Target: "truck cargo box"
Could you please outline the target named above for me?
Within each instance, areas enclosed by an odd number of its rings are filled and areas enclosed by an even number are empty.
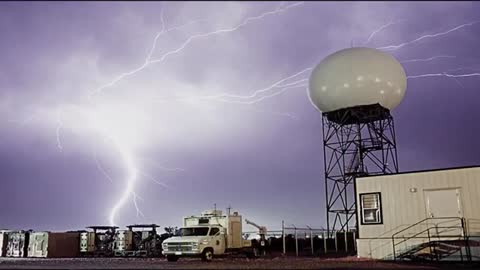
[[[78,257],[80,253],[79,247],[80,239],[80,233],[70,232],[66,233],[62,232],[31,232],[30,235],[28,249],[28,257],[62,258],[72,257]]]
[[[27,256],[27,252],[29,239],[29,232],[21,231],[17,231],[15,232],[11,232],[7,233],[8,237],[7,245],[7,249],[6,256],[9,257],[25,257]]]

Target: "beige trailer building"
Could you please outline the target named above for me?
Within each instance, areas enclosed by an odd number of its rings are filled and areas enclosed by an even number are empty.
[[[411,172],[387,175],[356,177],[355,184],[357,211],[358,237],[357,241],[358,257],[392,260],[407,260],[420,259],[443,260],[480,260],[480,166]]]

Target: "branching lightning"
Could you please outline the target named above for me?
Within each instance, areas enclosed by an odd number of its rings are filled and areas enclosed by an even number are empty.
[[[301,85],[296,85],[282,88],[282,89],[276,92],[271,93],[271,94],[260,97],[253,100],[248,101],[242,100],[234,100],[216,99],[215,100],[228,103],[232,103],[245,104],[249,105],[257,103],[268,98],[274,97],[283,93],[290,89],[304,87],[308,85],[306,84],[299,84]]]
[[[480,76],[480,73],[461,74],[455,75],[456,74],[442,73],[431,73],[433,74],[429,74],[413,75],[407,76],[407,79],[419,78],[434,77],[442,77],[457,78],[472,77],[476,77]]]
[[[191,35],[183,44],[176,49],[168,52],[156,59],[151,59],[154,53],[160,36],[167,32],[175,30],[190,24],[193,22],[183,25],[165,30],[165,24],[162,11],[161,18],[162,25],[161,29],[154,38],[152,47],[147,56],[143,64],[139,67],[128,72],[123,73],[108,83],[96,89],[88,95],[88,99],[92,100],[93,96],[99,94],[105,89],[113,86],[121,80],[138,72],[144,69],[151,64],[163,62],[168,57],[179,53],[189,45],[194,40],[224,33],[233,32],[252,22],[274,14],[278,14],[296,6],[302,5],[304,2],[297,2],[297,3],[285,6],[283,4],[278,6],[275,10],[263,13],[257,16],[244,19],[241,23],[231,28],[222,29],[202,34]],[[119,209],[123,206],[130,195],[133,195],[133,202],[137,211],[137,215],[144,215],[138,207],[137,200],[138,196],[133,191],[134,186],[139,174],[144,176],[158,184],[166,187],[166,185],[147,174],[139,172],[134,161],[134,154],[118,140],[111,138],[113,143],[120,154],[127,170],[127,185],[124,192],[119,200],[115,205],[111,211],[109,219],[111,225],[115,225],[115,218]],[[255,102],[257,102],[263,99],[277,95],[288,89],[296,87],[299,82],[295,82],[287,85],[283,85],[282,91],[262,97]],[[217,98],[244,98],[226,94]],[[270,89],[263,89],[258,91],[254,92],[253,97]],[[281,87],[280,82],[272,87]],[[251,100],[245,104],[252,104]],[[97,168],[99,163],[97,161]],[[221,101],[228,102],[226,100]]]
[[[463,24],[446,31],[433,34],[429,34],[421,36],[411,41],[402,43],[397,45],[391,45],[377,48],[377,49],[382,50],[390,51],[394,51],[404,47],[405,46],[418,42],[424,39],[439,37],[445,35],[463,28],[468,26],[472,26],[475,24],[479,23],[480,21],[474,21],[472,22]]]
[[[109,221],[111,225],[115,225],[115,219],[116,215],[119,210],[126,202],[130,195],[132,195],[134,199],[134,204],[137,209],[137,213],[139,212],[136,200],[136,196],[133,190],[138,177],[138,172],[137,167],[134,161],[133,155],[131,150],[129,149],[123,144],[114,138],[111,138],[113,144],[118,151],[121,157],[125,164],[127,170],[127,174],[126,188],[118,202],[114,206],[110,214]]]
[[[400,61],[400,63],[404,63],[419,62],[426,62],[438,59],[445,58],[456,58],[456,56],[442,55],[438,55],[440,56],[434,56],[429,58],[419,59],[412,59],[408,60]]]
[[[142,175],[153,182],[165,188],[169,188],[166,184],[158,180],[152,176],[146,173],[142,172],[140,174]]]
[[[95,150],[93,157],[94,155],[94,160],[98,170],[104,175],[106,179],[107,179],[112,183],[113,183],[113,179],[110,176],[105,170],[98,159],[97,154],[97,153]]]
[[[305,4],[303,2],[299,2],[286,6],[278,6],[275,10],[266,12],[254,17],[249,17],[244,20],[239,24],[234,27],[230,28],[222,29],[214,31],[201,34],[192,35],[182,44],[176,49],[168,52],[164,54],[157,59],[151,59],[153,53],[156,47],[157,41],[160,36],[164,33],[164,24],[162,27],[162,31],[159,32],[155,38],[153,44],[152,49],[148,55],[145,63],[136,69],[122,74],[113,80],[109,83],[95,90],[92,94],[97,94],[106,88],[113,86],[113,85],[126,77],[134,74],[142,70],[151,64],[163,62],[166,58],[172,55],[180,53],[184,49],[192,42],[197,39],[203,38],[224,33],[234,32],[253,21],[259,20],[271,15],[278,14],[294,7]],[[90,99],[93,95],[88,95]],[[178,29],[179,27],[175,28]]]
[[[136,210],[136,213],[137,217],[142,216],[140,217],[144,217],[144,215],[140,208],[138,206],[137,199],[141,199],[139,200],[144,201],[144,199],[134,192],[132,192],[132,197],[134,206]],[[112,222],[111,224],[113,224]]]
[[[253,17],[246,18],[243,22],[234,27],[230,28],[222,29],[207,33],[194,35],[190,37],[178,48],[172,51],[166,53],[159,58],[154,60],[150,61],[150,63],[154,63],[163,62],[168,56],[176,54],[180,52],[189,44],[196,39],[208,37],[214,35],[225,33],[233,32],[250,23],[250,22],[262,19],[267,16],[280,13],[285,11],[291,8],[304,4],[304,2],[297,2],[297,3],[283,7],[284,6],[278,6],[275,10],[263,13],[263,14]]]
[[[308,81],[308,78],[302,79],[291,83],[285,84],[281,84],[287,81],[306,73],[308,71],[310,71],[314,68],[309,67],[288,77],[284,78],[265,88],[253,91],[253,93],[249,95],[237,95],[224,93],[216,95],[208,96],[204,96],[200,98],[204,99],[208,99],[224,101],[229,102],[224,99],[227,98],[244,100],[245,99],[253,99],[253,101],[246,101],[246,104],[251,104],[259,101],[257,97],[258,96],[263,93],[271,90],[277,88],[283,88],[279,91],[284,93],[285,88],[291,89],[289,87],[298,87],[300,83],[302,85]],[[272,94],[269,96],[274,96],[278,94]],[[259,97],[260,100],[265,98]],[[257,100],[254,99],[257,98]]]
[[[381,26],[381,27],[376,30],[373,31],[368,38],[364,45],[367,45],[375,35],[392,25],[397,24],[406,20],[399,20],[397,21],[390,21],[390,22],[386,24]]]

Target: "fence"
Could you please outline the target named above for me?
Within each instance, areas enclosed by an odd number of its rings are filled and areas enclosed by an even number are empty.
[[[343,256],[356,254],[356,231],[336,231],[328,233],[327,229],[315,229],[308,226],[305,228],[292,225],[287,227],[282,220],[282,230],[267,231],[266,239],[268,240],[268,247],[270,254],[281,253],[284,255],[307,256]],[[245,232],[244,237],[252,239],[252,235],[258,237],[258,232]]]

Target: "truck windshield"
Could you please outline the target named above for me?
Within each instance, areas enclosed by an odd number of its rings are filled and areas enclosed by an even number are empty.
[[[209,227],[191,227],[189,228],[181,228],[176,235],[179,236],[206,236],[209,230]]]

